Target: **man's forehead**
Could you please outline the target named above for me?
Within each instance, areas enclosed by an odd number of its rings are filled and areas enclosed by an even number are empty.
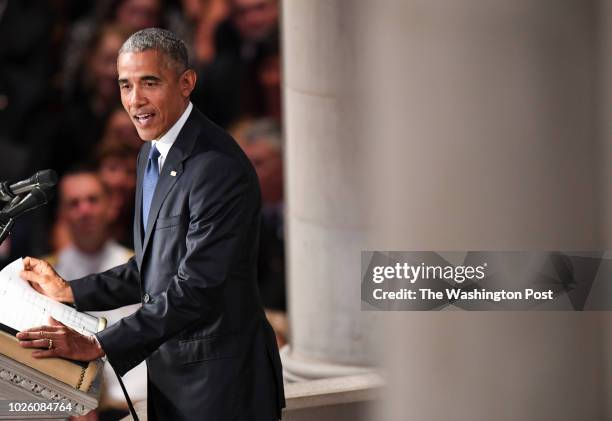
[[[64,195],[79,195],[85,193],[90,193],[97,194],[103,191],[102,181],[96,175],[85,173],[80,173],[76,174],[70,174],[65,176],[60,184],[62,190]]]
[[[160,74],[163,62],[163,57],[158,51],[152,50],[146,50],[141,52],[124,52],[119,55],[117,61],[117,68],[121,79],[122,73],[130,73],[130,76],[135,76],[133,73],[143,72],[148,73],[154,72]]]

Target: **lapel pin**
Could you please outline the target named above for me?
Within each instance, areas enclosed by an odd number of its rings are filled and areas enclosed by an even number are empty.
[[[173,178],[174,177],[177,175],[177,172],[175,171],[171,171],[170,174]]]

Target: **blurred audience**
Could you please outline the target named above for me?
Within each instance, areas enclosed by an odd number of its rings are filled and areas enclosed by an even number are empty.
[[[261,187],[262,203],[262,218],[260,232],[260,243],[258,269],[258,279],[261,296],[265,308],[286,311],[285,273],[283,213],[284,209],[283,194],[283,162],[280,127],[272,120],[247,121],[234,129],[232,133],[239,143],[253,164],[257,173]]]
[[[271,120],[261,120],[253,124],[245,132],[247,142],[242,145],[245,152],[252,162],[256,170],[261,185],[262,205],[262,216],[260,228],[258,264],[258,284],[263,304],[268,318],[276,334],[278,345],[282,346],[286,343],[288,336],[288,325],[285,313],[287,309],[286,302],[285,272],[284,235],[283,168],[283,159],[280,141],[280,130]]]
[[[226,0],[182,0],[183,8],[186,20],[191,25],[192,35],[193,62],[199,66],[208,64],[212,61],[215,55],[215,33],[219,24],[227,18],[229,13],[229,8]]]
[[[91,8],[90,13],[76,21],[70,29],[67,37],[63,61],[63,85],[65,89],[70,89],[71,84],[80,71],[80,66],[86,54],[87,46],[98,31],[101,26],[111,24],[122,26],[130,33],[149,27],[163,27],[178,33],[183,36],[188,36],[188,29],[185,24],[180,11],[166,6],[164,0],[100,0],[94,3],[95,7]]]
[[[119,98],[117,87],[117,75],[116,62],[119,48],[132,32],[128,27],[117,24],[109,23],[99,27],[89,40],[83,55],[82,60],[79,64],[79,76],[77,85],[72,81],[69,88],[65,93],[66,98],[69,103],[84,97],[89,99],[89,105],[94,113],[100,115],[116,104]]]
[[[215,32],[214,47],[214,57],[210,63],[201,65],[198,74],[198,84],[193,95],[193,101],[203,112],[219,125],[227,127],[234,123],[245,113],[252,113],[256,103],[256,93],[253,85],[252,72],[258,49],[261,44],[278,32],[278,0],[228,0],[229,10],[229,17],[219,24]]]
[[[59,186],[59,210],[58,215],[69,236],[71,244],[56,254],[46,258],[64,279],[70,280],[79,278],[91,273],[101,272],[124,263],[132,256],[133,252],[110,239],[109,228],[114,217],[109,192],[96,172],[90,169],[83,168],[67,172],[61,180]],[[99,420],[116,419],[127,414],[127,406],[119,384],[108,363],[104,370],[104,378],[99,411]],[[122,377],[132,400],[138,402],[146,399],[146,367],[144,362]],[[91,312],[94,316],[106,318],[110,325],[131,314],[139,308],[139,303],[118,309],[102,312]],[[87,419],[96,419],[92,414]]]
[[[61,175],[69,168],[80,162],[93,162],[95,149],[102,137],[108,117],[119,104],[119,94],[117,86],[117,77],[116,62],[118,50],[130,33],[120,25],[103,25],[91,40],[82,64],[81,77],[76,81],[70,93],[66,93],[61,105],[61,112],[56,121],[56,128],[49,134],[38,139],[35,156],[35,168],[43,168],[52,167]]]
[[[273,120],[280,126],[282,122],[281,81],[281,62],[278,32],[274,32],[260,44],[255,60],[253,74],[255,79],[254,83],[256,87],[255,106],[251,114],[258,118],[268,118]]]
[[[135,158],[144,142],[140,138],[128,114],[121,106],[117,106],[110,114],[102,138],[101,144],[106,144],[110,143],[123,146],[133,151]]]
[[[124,262],[130,257],[130,250],[120,246],[110,239],[108,228],[115,216],[110,205],[110,196],[108,190],[94,170],[88,167],[68,171],[60,181],[58,188],[58,219],[65,226],[69,241],[53,258],[53,265],[69,279],[78,278],[84,270],[86,275],[97,270],[104,270],[101,266],[107,267],[109,262],[117,264]]]
[[[21,178],[27,175],[29,150],[27,140],[38,135],[38,127],[45,126],[38,117],[47,102],[51,90],[49,82],[53,70],[51,53],[53,45],[51,33],[53,25],[53,16],[49,2],[32,0],[14,1],[5,0],[0,2],[0,67],[0,180]]]
[[[134,204],[136,184],[136,157],[137,153],[126,144],[112,141],[113,138],[106,138],[97,153],[98,173],[108,190],[109,194],[109,205],[115,217],[111,222],[109,229],[111,238],[115,239],[121,244],[127,247],[133,248],[133,230]]]
[[[262,221],[260,238],[259,271],[260,290],[266,309],[286,310],[284,283],[283,197],[283,167],[280,90],[281,83],[280,72],[280,60],[278,39],[275,31],[259,44],[257,54],[254,59],[251,76],[257,97],[257,107],[243,113],[240,119],[230,130],[254,165],[261,185],[262,203]]]

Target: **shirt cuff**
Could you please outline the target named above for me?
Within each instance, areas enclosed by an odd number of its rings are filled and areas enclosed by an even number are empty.
[[[101,344],[96,335],[93,335],[94,338],[97,344],[100,348],[102,350],[103,354],[101,358],[106,359],[106,354]]]

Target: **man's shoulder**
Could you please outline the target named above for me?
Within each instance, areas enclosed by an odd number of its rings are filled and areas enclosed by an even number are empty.
[[[112,239],[107,242],[107,246],[110,253],[120,264],[128,261],[134,255],[134,251],[121,245]]]
[[[236,142],[230,134],[224,129],[211,120],[194,106],[191,117],[195,119],[200,129],[198,132],[195,146],[201,150],[213,150],[226,149],[234,144],[238,146]]]
[[[229,168],[242,171],[250,175],[254,175],[255,173],[250,161],[233,137],[225,130],[210,120],[198,110],[194,107],[195,113],[201,128],[198,134],[188,163],[197,170],[204,170],[225,168]]]

